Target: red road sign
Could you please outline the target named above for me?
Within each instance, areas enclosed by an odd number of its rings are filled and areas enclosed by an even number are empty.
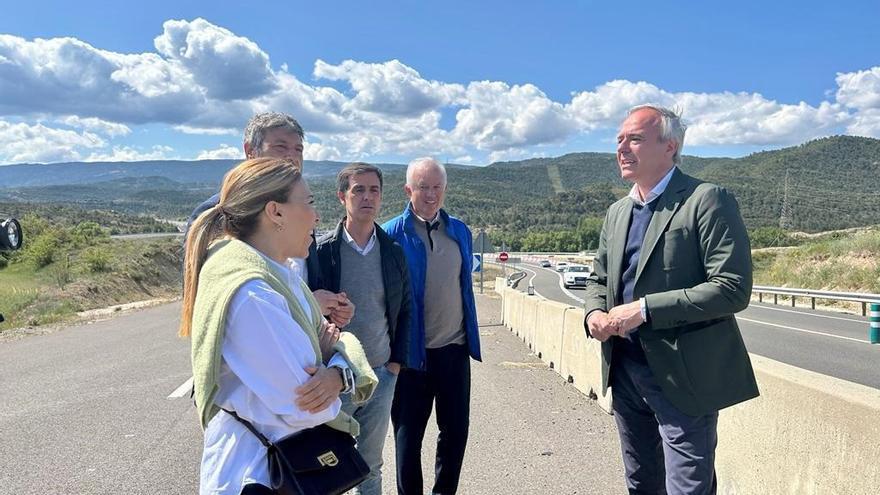
[[[498,257],[499,261],[504,262],[506,262],[507,261],[509,257],[507,252],[501,252]]]

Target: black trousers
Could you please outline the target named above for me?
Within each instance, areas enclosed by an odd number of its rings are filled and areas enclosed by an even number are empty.
[[[395,435],[398,495],[423,494],[423,483],[421,453],[425,430],[436,399],[436,419],[439,431],[437,446],[433,494],[456,494],[466,446],[469,427],[470,377],[470,357],[466,345],[451,344],[438,349],[427,349],[426,370],[402,369],[399,375],[392,405],[391,417]]]

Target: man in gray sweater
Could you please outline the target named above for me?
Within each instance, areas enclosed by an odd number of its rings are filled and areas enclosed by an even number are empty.
[[[355,334],[361,342],[370,365],[380,381],[371,399],[364,404],[353,405],[347,396],[342,396],[344,411],[350,414],[361,424],[357,447],[371,468],[370,476],[356,489],[359,494],[382,495],[381,467],[384,442],[387,432],[397,376],[402,366],[408,366],[407,351],[411,313],[411,290],[407,265],[402,248],[396,243],[375,223],[382,201],[382,171],[375,166],[358,162],[345,167],[337,176],[337,195],[347,214],[334,231],[324,236],[319,242],[317,254],[323,288],[333,292],[344,292],[358,309],[346,330]]]

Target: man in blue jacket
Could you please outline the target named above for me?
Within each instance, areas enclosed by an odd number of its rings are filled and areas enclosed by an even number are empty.
[[[467,226],[441,209],[447,186],[447,171],[437,160],[425,157],[412,160],[407,169],[405,191],[410,201],[403,213],[385,224],[383,229],[402,246],[407,259],[413,295],[413,318],[407,360],[411,367],[402,369],[398,378],[391,414],[395,435],[398,494],[422,494],[421,450],[425,429],[436,399],[436,419],[439,431],[435,469],[436,477],[432,492],[436,494],[454,494],[457,490],[468,435],[470,391],[470,358],[481,361],[477,316],[471,278],[472,262],[472,236]]]

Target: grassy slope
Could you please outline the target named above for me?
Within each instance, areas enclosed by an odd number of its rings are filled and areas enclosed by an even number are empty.
[[[765,250],[758,251],[753,254],[755,269],[755,284],[760,285],[781,286],[852,292],[880,293],[880,228],[875,227],[858,233],[831,235],[813,240],[803,245],[787,249]]]
[[[25,326],[37,326],[70,320],[77,312],[135,301],[178,296],[181,286],[181,251],[180,239],[175,237],[145,240],[108,240],[101,244],[111,256],[106,272],[91,272],[81,257],[81,251],[71,251],[69,260],[65,257],[37,270],[25,263],[15,263],[0,271],[0,313],[8,320],[0,325],[0,330]]]

